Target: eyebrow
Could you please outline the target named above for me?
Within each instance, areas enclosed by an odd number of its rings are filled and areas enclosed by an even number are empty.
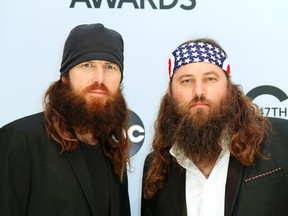
[[[190,77],[194,77],[194,75],[188,74],[184,74],[180,76],[179,75],[179,79]]]
[[[213,71],[206,71],[208,72],[204,72],[203,75],[205,76],[213,74],[214,75],[219,76],[219,74],[217,72]],[[192,74],[190,74],[186,73],[188,74],[184,74],[180,76],[179,75],[179,79],[186,78],[194,77],[194,75]]]
[[[219,74],[217,72],[213,71],[207,71],[209,72],[205,72],[204,75],[208,75],[213,74],[217,76],[219,76]]]

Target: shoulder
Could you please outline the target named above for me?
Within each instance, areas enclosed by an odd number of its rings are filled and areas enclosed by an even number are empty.
[[[279,118],[269,118],[269,120],[271,124],[272,128],[272,132],[269,136],[280,139],[283,141],[288,142],[288,120]]]
[[[15,128],[16,129],[26,129],[32,127],[37,127],[42,124],[44,124],[44,112],[39,112],[41,113],[38,113],[21,118],[11,122],[3,126],[1,129]]]
[[[269,117],[268,119],[272,126],[273,130],[282,131],[287,133],[288,127],[288,120],[280,118],[275,118]]]
[[[154,152],[151,152],[146,156],[144,164],[144,169],[148,169],[146,168],[150,167],[151,164],[153,160],[154,156]]]
[[[152,167],[152,163],[156,163],[158,162],[153,162],[155,155],[155,154],[153,151],[151,152],[146,156],[144,164],[144,173],[148,170],[151,165]],[[171,169],[175,169],[180,170],[182,169],[180,165],[172,158],[171,161],[166,161],[166,166],[167,164],[170,168]]]
[[[144,163],[143,172],[143,178],[149,169],[151,165],[153,160],[154,154],[155,153],[151,152],[146,156]]]
[[[288,151],[288,120],[279,118],[269,118],[272,128],[272,132],[268,134],[266,143],[266,147],[270,146],[269,147],[269,148],[272,152],[273,149],[278,151],[278,150],[286,152]]]
[[[9,139],[13,140],[23,138],[29,136],[37,137],[45,135],[46,133],[45,125],[44,120],[44,113],[42,112],[40,113],[39,113],[24,117],[16,120],[3,126],[0,130],[0,138],[3,139]]]
[[[11,152],[15,152],[18,156],[23,155],[31,150],[36,153],[39,149],[45,148],[45,151],[59,151],[58,145],[48,145],[55,142],[47,133],[44,121],[44,113],[38,113],[36,114],[30,115],[14,121],[4,126],[0,130],[0,153]]]

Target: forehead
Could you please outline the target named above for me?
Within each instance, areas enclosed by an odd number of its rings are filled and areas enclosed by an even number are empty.
[[[177,69],[174,74],[174,77],[177,77],[185,75],[196,76],[203,76],[209,74],[214,74],[218,76],[225,77],[225,73],[221,68],[216,65],[212,63],[204,62],[199,62],[197,63],[192,63],[184,65]]]
[[[99,64],[97,63],[102,64],[113,64],[117,65],[115,63],[108,61],[104,60],[100,60],[94,59],[96,60],[91,59],[93,60],[91,60],[84,61],[78,64],[81,64],[89,62],[87,63],[92,63]]]

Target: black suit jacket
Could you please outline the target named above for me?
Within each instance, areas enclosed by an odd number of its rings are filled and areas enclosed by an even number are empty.
[[[253,166],[244,166],[232,157],[230,157],[226,184],[225,199],[225,216],[288,216],[288,120],[272,118],[271,122],[275,133],[269,135],[268,139],[264,144],[263,152],[270,153],[270,159],[266,160],[261,159],[257,159]],[[142,197],[141,216],[187,216],[185,193],[185,171],[177,164],[173,162],[164,189],[159,192],[154,198],[148,200]],[[144,169],[144,176],[153,155],[152,152],[146,159]]]
[[[44,123],[43,113],[39,113],[13,122],[5,126],[0,129],[0,215],[3,216],[69,216],[91,216],[102,215],[97,213],[97,204],[94,199],[93,188],[91,180],[81,148],[77,148],[75,151],[62,153],[60,151],[59,145],[47,135]],[[126,175],[124,182],[120,182],[119,178],[112,170],[112,166],[110,163],[109,176],[109,182],[111,194],[110,211],[112,216],[130,216],[130,210],[127,181]]]

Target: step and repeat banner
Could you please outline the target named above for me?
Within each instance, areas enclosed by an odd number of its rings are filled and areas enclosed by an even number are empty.
[[[168,83],[167,60],[170,54],[178,45],[187,40],[202,37],[207,37],[215,40],[227,51],[231,65],[231,73],[234,83],[242,85],[244,92],[257,104],[261,107],[263,115],[280,118],[288,119],[288,14],[288,2],[284,0],[244,0],[240,1],[226,0],[61,0],[40,1],[36,0],[15,1],[11,0],[1,0],[0,5],[1,30],[0,37],[0,84],[0,127],[14,120],[43,110],[42,105],[43,94],[51,82],[59,79],[59,70],[64,42],[70,30],[77,25],[87,23],[102,23],[107,27],[116,30],[123,35],[125,46],[124,77],[123,83],[124,92],[130,111],[129,137],[131,144],[130,154],[131,158],[131,167],[128,174],[129,178],[129,187],[132,215],[139,216],[141,189],[142,170],[145,157],[149,153],[154,130],[154,123],[158,111],[161,98],[167,90]]]

